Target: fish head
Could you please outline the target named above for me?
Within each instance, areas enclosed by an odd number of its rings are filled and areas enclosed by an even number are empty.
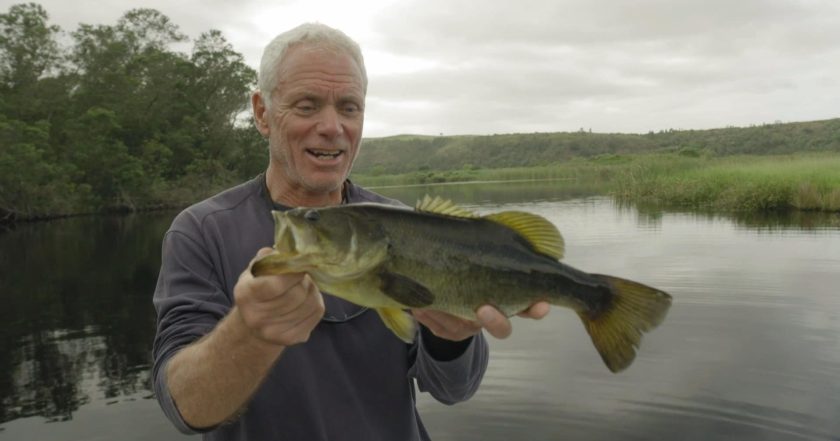
[[[359,214],[349,206],[338,206],[318,208],[297,208],[283,212],[273,211],[275,223],[275,251],[265,257],[272,268],[265,271],[266,265],[261,264],[256,270],[265,273],[307,272],[318,281],[337,282],[354,278],[380,264],[387,254],[387,240],[376,222]]]

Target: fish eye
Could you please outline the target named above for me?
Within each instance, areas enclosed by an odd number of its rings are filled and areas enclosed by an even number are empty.
[[[312,222],[317,221],[320,219],[320,214],[315,210],[309,210],[305,212],[303,217],[307,220]]]

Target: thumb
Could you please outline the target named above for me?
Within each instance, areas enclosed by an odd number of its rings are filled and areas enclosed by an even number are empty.
[[[273,248],[269,247],[263,247],[258,250],[258,251],[254,259],[252,260],[256,260],[260,258],[273,252],[274,250]]]
[[[255,256],[250,262],[247,269],[243,273],[247,273],[248,275],[252,275],[254,264],[258,261],[264,257],[273,253],[275,249],[267,247],[263,247],[257,251]]]

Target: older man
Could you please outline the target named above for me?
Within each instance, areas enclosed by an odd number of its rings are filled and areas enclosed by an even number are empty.
[[[159,321],[154,348],[154,382],[159,402],[167,416],[185,433],[202,432],[210,440],[428,440],[428,436],[415,409],[414,384],[445,404],[466,400],[477,390],[489,359],[481,328],[499,338],[510,334],[510,322],[490,305],[478,309],[475,323],[434,311],[413,312],[422,325],[414,344],[406,345],[385,328],[376,313],[320,292],[306,274],[253,277],[248,270],[253,259],[268,253],[274,231],[270,210],[301,206],[322,206],[356,202],[397,203],[352,184],[347,178],[361,142],[367,79],[359,46],[341,32],[322,25],[308,23],[278,36],[266,48],[261,61],[259,91],[252,96],[255,125],[269,143],[269,164],[265,174],[186,209],[176,217],[163,242],[163,260],[154,299]],[[548,313],[547,304],[535,304],[525,315],[536,319]]]

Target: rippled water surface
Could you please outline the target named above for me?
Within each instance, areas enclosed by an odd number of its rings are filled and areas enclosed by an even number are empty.
[[[558,307],[543,321],[515,320],[512,338],[491,342],[491,362],[483,386],[472,400],[449,408],[421,394],[419,407],[430,432],[435,440],[558,440],[730,439],[735,440],[840,440],[840,215],[794,214],[750,217],[692,213],[673,213],[619,206],[607,198],[587,197],[587,191],[549,182],[393,188],[378,191],[410,203],[426,193],[443,195],[482,213],[511,209],[530,211],[547,217],[560,228],[566,241],[566,263],[584,270],[631,278],[671,292],[675,302],[664,324],[644,338],[638,357],[630,369],[615,376],[604,367],[576,315]],[[148,387],[149,352],[155,328],[150,300],[159,264],[159,242],[174,213],[126,217],[83,218],[23,226],[0,234],[0,393],[0,439],[21,440],[182,439],[161,415]]]

